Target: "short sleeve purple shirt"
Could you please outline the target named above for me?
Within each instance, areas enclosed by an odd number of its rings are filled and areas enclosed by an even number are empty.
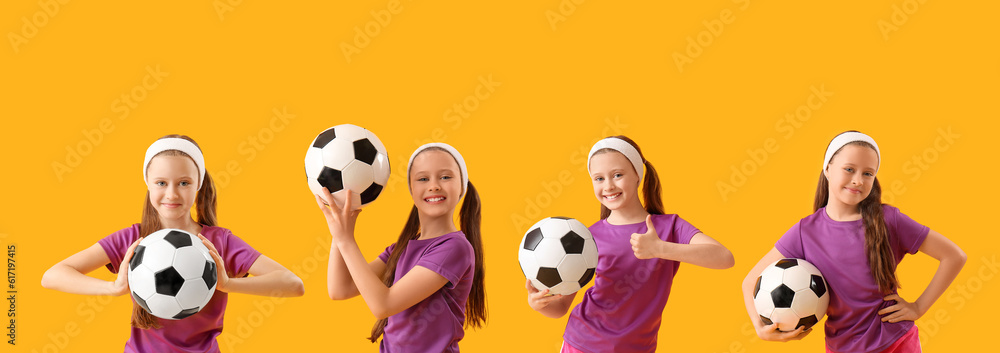
[[[475,270],[475,254],[472,246],[462,231],[458,231],[433,238],[421,240],[410,240],[398,261],[395,273],[395,281],[400,281],[413,267],[422,266],[440,275],[448,280],[447,284],[420,302],[388,318],[388,322],[380,346],[380,352],[459,352],[458,342],[464,337],[464,328],[466,304],[472,287]],[[386,263],[395,244],[388,246],[377,258]]]
[[[169,320],[157,319],[163,327],[158,329],[139,329],[132,326],[130,337],[126,343],[124,351],[128,353],[137,352],[220,352],[216,338],[222,331],[224,313],[228,297],[227,293],[216,291],[206,306],[197,313],[181,320]],[[204,226],[201,233],[217,248],[231,277],[242,277],[248,274],[250,268],[261,254],[225,228]],[[128,248],[139,236],[139,225],[135,224],[130,227],[118,231],[98,241],[110,259],[107,268],[113,273],[118,273],[119,267]]]
[[[669,296],[673,279],[679,268],[679,262],[661,259],[637,260],[631,248],[630,238],[632,233],[644,233],[648,230],[645,222],[625,225],[612,225],[604,219],[589,227],[598,247],[598,265],[593,286],[585,292],[582,302],[573,309],[567,323],[564,339],[572,347],[585,352],[653,352],[656,348],[658,331],[663,311]],[[652,221],[661,240],[674,243],[688,244],[699,230],[675,214],[653,215]]]
[[[912,320],[895,323],[883,322],[876,312],[895,303],[883,301],[884,295],[880,292],[869,267],[865,247],[865,230],[862,220],[841,222],[833,220],[827,214],[823,207],[811,215],[802,219],[783,235],[774,246],[784,257],[805,259],[816,266],[825,277],[830,287],[830,299],[825,326],[826,344],[830,350],[841,353],[858,352],[877,352],[883,350],[905,334],[913,325]],[[929,232],[929,228],[916,222],[892,206],[883,205],[883,213],[890,237],[890,245],[897,266],[906,253],[916,254]]]

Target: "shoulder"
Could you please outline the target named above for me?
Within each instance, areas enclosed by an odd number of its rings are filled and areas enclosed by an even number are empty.
[[[458,232],[450,233],[434,239],[428,248],[444,248],[466,250],[471,253],[474,249],[463,232],[459,231]]]
[[[140,234],[140,223],[135,223],[128,227],[120,229],[100,240],[100,242],[110,242],[127,241],[129,245],[130,243],[136,239],[138,239]]]

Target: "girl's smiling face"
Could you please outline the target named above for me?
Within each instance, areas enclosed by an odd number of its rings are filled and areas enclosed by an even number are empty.
[[[595,154],[590,160],[590,169],[595,195],[604,206],[611,210],[616,210],[631,202],[638,202],[639,177],[632,164],[623,154],[613,151]]]
[[[834,156],[824,172],[828,181],[829,189],[829,203],[836,202],[843,205],[855,207],[870,194],[873,186],[879,162],[877,154],[872,148],[855,144],[848,144],[841,148]]]
[[[448,152],[437,150],[426,150],[417,155],[411,164],[409,177],[411,196],[415,205],[420,213],[432,217],[451,216],[461,197],[463,183],[457,162]]]
[[[184,155],[158,155],[151,160],[147,168],[147,186],[151,204],[158,213],[163,223],[173,223],[179,221],[184,221],[191,218],[190,210],[195,201],[198,190],[199,172],[197,167],[191,158]]]

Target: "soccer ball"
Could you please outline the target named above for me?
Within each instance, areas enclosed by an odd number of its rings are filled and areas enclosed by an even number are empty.
[[[587,227],[577,220],[563,217],[551,217],[542,220],[533,225],[524,236],[520,245],[518,257],[522,271],[536,289],[541,290],[550,289],[550,294],[558,294],[567,295],[577,292],[593,278],[598,260],[598,250],[595,242]]]
[[[207,248],[198,237],[180,229],[162,229],[147,236],[138,244],[129,263],[128,282],[132,297],[137,304],[152,315],[165,319],[178,320],[196,313],[207,304],[214,294],[217,283],[217,267]]]
[[[807,261],[800,259],[785,258],[777,261],[764,269],[758,278],[754,290],[754,305],[764,324],[769,325],[777,322],[779,331],[792,331],[801,326],[809,329],[824,317],[829,303],[830,296],[827,283],[818,269]]]
[[[329,190],[338,206],[343,207],[345,190],[350,189],[352,193],[352,204],[359,208],[368,205],[377,198],[387,183],[390,173],[389,161],[385,147],[375,135],[366,129],[350,124],[343,124],[329,128],[318,135],[308,148],[305,158],[305,170],[309,187],[314,194],[321,194],[323,186]]]

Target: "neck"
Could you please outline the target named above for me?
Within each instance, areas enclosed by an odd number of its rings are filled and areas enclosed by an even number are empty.
[[[435,238],[458,230],[453,221],[453,212],[449,212],[445,215],[435,217],[422,214],[418,214],[420,222],[420,240]]]
[[[162,217],[160,217],[160,222],[163,228],[169,228],[180,229],[188,231],[200,231],[200,225],[191,218],[190,217],[186,217],[179,219],[165,219]]]
[[[836,221],[854,221],[862,218],[859,207],[857,204],[853,205],[849,205],[838,201],[831,197],[825,207],[825,211],[830,218]]]
[[[640,202],[636,199],[635,201],[616,210],[612,210],[607,220],[610,223],[614,225],[631,224],[644,222],[646,217],[649,213],[644,209]]]

